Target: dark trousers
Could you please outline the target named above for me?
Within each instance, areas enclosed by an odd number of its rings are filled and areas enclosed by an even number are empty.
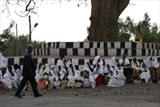
[[[34,76],[24,76],[20,83],[20,85],[16,93],[14,94],[16,95],[20,95],[21,92],[24,88],[27,83],[27,81],[29,81],[31,85],[32,89],[34,93],[34,95],[38,95],[39,93],[37,88],[37,84],[35,79]]]
[[[126,83],[131,84],[129,83],[133,83],[132,76],[132,72],[131,68],[124,68],[124,74],[126,78]]]

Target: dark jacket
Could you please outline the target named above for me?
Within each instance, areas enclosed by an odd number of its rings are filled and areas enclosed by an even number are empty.
[[[25,55],[24,58],[23,71],[22,76],[35,76],[36,74],[35,73],[36,67],[33,60],[31,55]]]

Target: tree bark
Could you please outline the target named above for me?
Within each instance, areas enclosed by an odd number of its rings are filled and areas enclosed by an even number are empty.
[[[118,19],[121,14],[125,8],[126,8],[129,3],[130,0],[91,0],[92,9],[91,10],[91,15],[90,19],[91,23],[89,30],[88,40],[91,41],[115,41],[117,36],[118,36]]]

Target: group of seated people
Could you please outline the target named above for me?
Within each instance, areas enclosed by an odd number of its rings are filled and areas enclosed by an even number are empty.
[[[57,62],[56,65],[48,64],[43,64],[41,63],[37,64],[36,74],[35,78],[37,83],[40,90],[46,89],[61,88],[66,88],[70,87],[71,88],[80,87],[95,88],[96,86],[105,85],[112,87],[119,87],[123,86],[127,83],[142,83],[140,82],[147,83],[157,83],[160,79],[160,57],[153,58],[151,57],[147,58],[147,59],[140,63],[135,57],[131,61],[126,57],[125,53],[121,59],[114,57],[108,60],[109,61],[105,64],[100,56],[96,56],[94,59],[92,64],[89,63],[91,62],[85,62],[82,69],[78,70],[75,67],[75,66],[70,59],[64,56],[61,56]],[[7,88],[12,90],[13,89],[17,89],[22,78],[22,72],[19,65],[15,64],[13,68],[13,70],[11,66],[5,67],[1,67],[0,72],[0,83]]]

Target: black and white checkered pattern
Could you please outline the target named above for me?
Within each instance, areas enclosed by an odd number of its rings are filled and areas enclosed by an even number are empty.
[[[140,49],[144,48],[147,49],[156,49],[158,48],[158,44],[156,43],[142,43],[126,42],[49,42],[47,43],[43,43],[41,44],[41,48],[44,48],[42,49],[47,48],[106,48],[108,49],[113,48],[120,49],[118,48],[133,49],[133,48]]]
[[[142,43],[124,42],[50,42],[48,43],[42,43],[40,49],[34,49],[34,56],[51,56],[58,57],[63,54],[67,55],[68,56],[89,56],[93,57],[97,55],[99,55],[103,57],[122,56],[124,52],[127,56],[138,56],[136,57],[145,56],[159,56],[160,54],[160,52],[158,46],[160,46],[159,44],[155,43]]]
[[[75,65],[76,69],[81,70],[83,69],[83,65],[87,62],[90,62],[92,64],[94,57],[90,57],[84,58],[85,57],[81,57],[79,58],[71,58],[72,63]],[[33,59],[35,62],[35,64],[40,63],[40,62],[44,64],[49,63],[47,64],[56,65],[57,62],[59,58],[33,58]],[[15,64],[19,64],[19,65],[23,66],[23,62],[24,58],[22,57],[9,57],[7,58],[8,62],[8,65],[12,65],[11,66]],[[104,63],[104,64],[108,64],[107,63],[110,58],[111,57],[106,57],[108,58],[102,58],[102,59]],[[141,62],[142,62],[144,58],[140,57],[137,57],[138,61]],[[130,61],[133,59],[129,57]],[[117,58],[120,59],[120,57]]]

